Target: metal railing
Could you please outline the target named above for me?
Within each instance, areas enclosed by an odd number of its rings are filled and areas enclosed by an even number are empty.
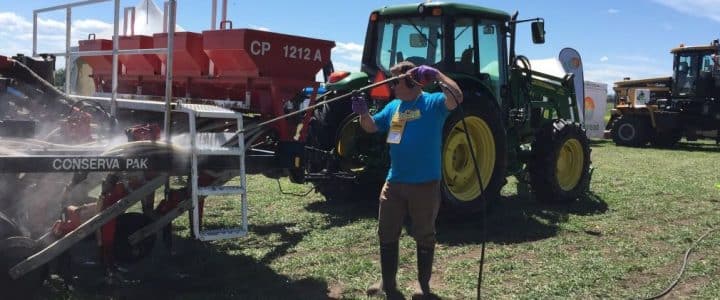
[[[117,115],[117,104],[118,72],[119,66],[118,55],[167,54],[166,65],[166,75],[165,82],[166,86],[165,97],[165,108],[164,127],[166,140],[169,141],[170,137],[170,130],[169,132],[172,92],[172,76],[173,56],[174,36],[176,24],[176,16],[177,0],[170,0],[166,1],[167,13],[165,20],[168,35],[166,48],[137,49],[119,50],[119,41],[120,0],[86,0],[77,2],[33,10],[33,58],[38,55],[37,49],[38,29],[38,15],[41,13],[62,10],[66,10],[66,39],[65,52],[51,54],[65,57],[65,68],[66,72],[65,85],[65,92],[67,96],[70,92],[70,63],[69,58],[73,56],[78,57],[89,56],[112,55],[112,93],[110,99],[110,109],[113,116]],[[113,34],[113,50],[87,51],[71,51],[72,17],[72,8],[106,2],[114,1]],[[124,27],[127,28],[127,20]],[[127,10],[125,15],[127,18]]]

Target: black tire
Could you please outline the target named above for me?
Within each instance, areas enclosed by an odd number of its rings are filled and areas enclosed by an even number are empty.
[[[333,153],[333,159],[320,160],[325,170],[331,173],[340,172],[356,177],[354,180],[338,178],[325,181],[317,181],[313,182],[317,191],[323,195],[328,201],[341,201],[366,200],[372,198],[376,198],[379,193],[387,173],[387,165],[381,162],[388,160],[382,157],[385,153],[384,140],[378,139],[379,135],[367,134],[359,126],[357,115],[351,114],[339,123],[331,146],[325,149]],[[380,159],[372,162],[368,161],[367,157],[374,157]],[[366,159],[359,159],[360,155],[365,155]],[[316,158],[315,166],[319,165]]]
[[[442,177],[441,186],[443,202],[446,208],[458,212],[470,212],[482,209],[491,201],[498,198],[501,189],[506,183],[507,154],[506,135],[499,109],[490,100],[482,99],[466,99],[463,108],[464,112],[457,108],[448,118],[443,129],[442,154]],[[483,185],[482,193],[479,188],[478,180],[464,130],[462,119],[464,113],[473,148],[479,166]]]
[[[130,264],[135,263],[139,261],[151,253],[155,240],[155,235],[150,236],[141,241],[136,245],[132,246],[127,238],[138,230],[151,223],[152,221],[149,217],[142,214],[132,212],[134,213],[124,213],[116,218],[116,227],[114,241],[114,257],[118,262]]]
[[[681,140],[682,136],[682,132],[678,130],[671,130],[669,131],[660,131],[655,133],[650,141],[651,145],[655,147],[662,148],[669,148],[674,146]]]
[[[588,189],[590,177],[589,170],[591,162],[589,141],[583,128],[578,124],[563,120],[556,120],[539,129],[532,144],[532,154],[528,164],[531,186],[538,201],[547,202],[563,202],[575,200]]]
[[[352,155],[348,153],[339,154],[337,147],[343,136],[343,130],[347,130],[356,116],[352,112],[347,102],[341,100],[321,107],[315,111],[308,132],[307,144],[311,147],[331,153],[340,159],[328,159],[328,156],[313,152],[307,156],[307,170],[314,173],[324,171],[332,173],[341,171],[349,173],[353,173],[350,169],[358,166],[353,160]],[[384,181],[384,174],[378,175],[371,172],[356,173],[356,180],[340,179],[333,179],[321,181],[313,181],[316,191],[323,195],[327,201],[341,201],[364,200],[371,198],[376,198]],[[373,137],[369,134],[365,134],[361,129],[352,131],[356,133],[357,143],[364,143],[362,139]]]
[[[633,116],[624,115],[617,118],[613,124],[611,132],[613,140],[616,145],[622,146],[641,147],[646,145],[650,138],[651,127],[647,119]]]
[[[3,299],[32,299],[34,295],[38,292],[48,274],[47,264],[38,268],[28,273],[17,279],[12,279],[7,271],[21,261],[35,253],[39,250],[36,242],[29,238],[17,236],[7,238],[0,240],[0,286]]]

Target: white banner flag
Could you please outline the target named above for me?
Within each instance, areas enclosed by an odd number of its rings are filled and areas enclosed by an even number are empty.
[[[565,48],[560,51],[558,58],[565,72],[574,74],[574,84],[576,96],[576,103],[577,103],[580,116],[574,120],[583,124],[584,116],[583,117],[584,111],[584,80],[582,60],[578,52],[572,48]]]
[[[587,131],[587,136],[591,138],[603,138],[605,126],[605,115],[607,100],[607,84],[585,81],[584,90],[585,97],[583,102],[585,110],[583,116],[585,121],[584,125]]]

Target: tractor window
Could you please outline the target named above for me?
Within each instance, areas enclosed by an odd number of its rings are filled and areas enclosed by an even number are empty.
[[[685,55],[681,55],[678,57],[674,72],[675,78],[675,86],[674,90],[676,91],[678,95],[685,95],[692,94],[694,90],[695,86],[695,81],[697,77],[696,63],[695,60],[696,57],[689,54]]]
[[[711,73],[714,69],[714,64],[713,55],[711,54],[707,54],[702,57],[702,64],[700,72],[703,73]]]
[[[473,28],[474,24],[472,19],[466,18],[458,19],[455,24],[455,40],[454,44],[455,44],[454,56],[457,70],[460,72],[472,74],[477,72],[478,70],[476,66],[474,52],[474,32]]]
[[[410,61],[417,65],[434,65],[442,59],[442,30],[440,19],[435,17],[427,18],[406,18],[386,20],[378,23],[380,27],[378,31],[381,35],[377,51],[378,55],[377,62],[380,67],[385,70],[389,70],[392,65],[405,60]]]
[[[499,62],[502,61],[500,52],[502,39],[501,38],[500,31],[497,24],[493,22],[481,22],[478,26],[478,37],[480,48],[479,56],[480,58],[480,72],[483,73],[489,74],[492,82],[495,86],[497,95],[499,95],[501,80]]]
[[[478,72],[488,74],[495,89],[495,92],[499,94],[502,79],[500,66],[501,58],[502,36],[498,23],[491,21],[477,21],[477,29],[473,19],[469,18],[460,18],[455,23],[455,53],[454,53],[456,68],[459,72],[474,74]],[[475,45],[474,38],[477,34],[479,53],[478,52],[479,61],[475,62],[476,58],[474,51]]]

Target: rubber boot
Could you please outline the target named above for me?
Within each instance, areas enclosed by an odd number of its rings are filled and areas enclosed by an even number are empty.
[[[412,299],[440,299],[436,294],[431,293],[430,286],[430,281],[432,273],[432,268],[434,257],[434,245],[430,247],[423,247],[419,245],[417,247],[417,261],[418,281],[421,291],[418,293],[413,294]]]
[[[397,290],[396,276],[398,268],[399,252],[399,242],[393,242],[395,243],[381,244],[380,247],[380,253],[382,281],[371,286],[367,291],[368,295],[373,296],[373,295],[377,296],[381,295],[380,291],[384,292],[386,299],[404,299],[403,294]]]

